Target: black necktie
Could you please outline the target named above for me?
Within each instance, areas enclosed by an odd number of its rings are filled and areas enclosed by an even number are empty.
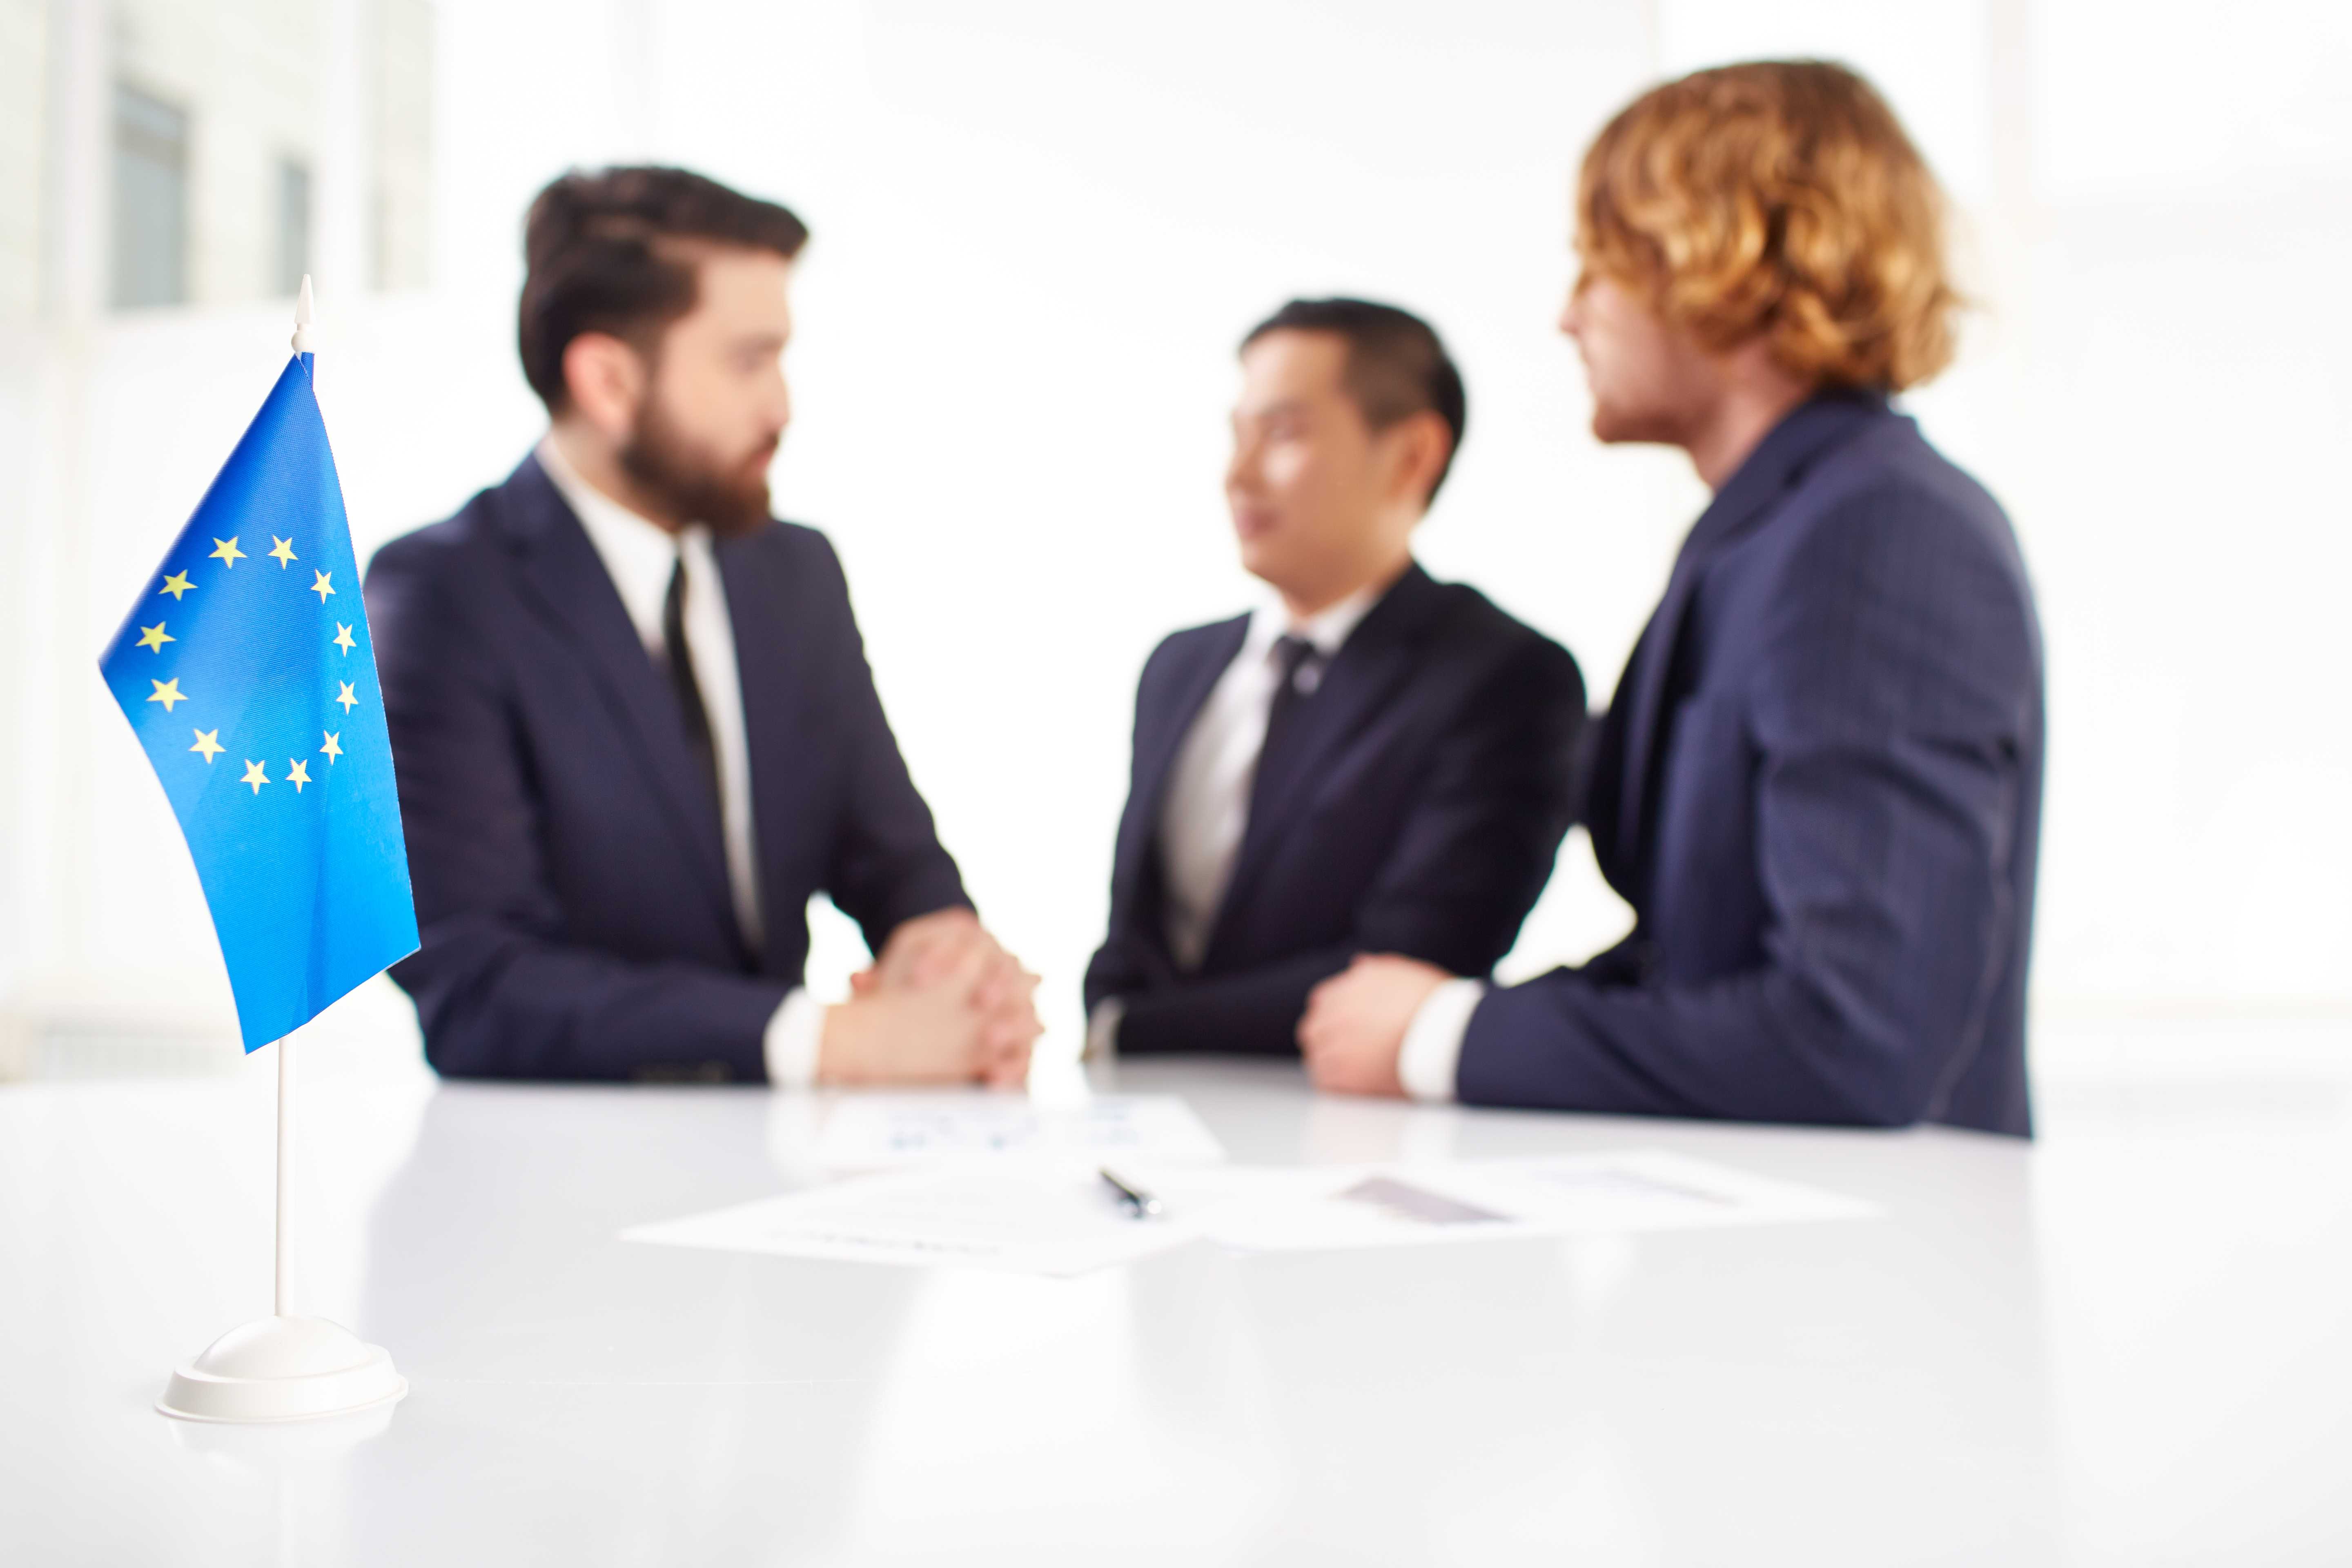
[[[1276,639],[1273,648],[1280,673],[1268,711],[1267,721],[1252,789],[1251,814],[1255,817],[1260,805],[1279,784],[1285,754],[1284,741],[1295,725],[1297,711],[1318,686],[1324,657],[1310,640],[1292,635],[1286,635]]]
[[[662,621],[666,667],[678,701],[690,750],[708,788],[714,808],[723,818],[714,744],[708,713],[701,698],[685,628],[684,611],[687,588],[687,570],[682,548],[665,596]]]

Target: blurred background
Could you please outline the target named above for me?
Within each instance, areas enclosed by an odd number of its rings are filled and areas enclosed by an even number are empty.
[[[506,475],[543,427],[512,352],[521,211],[567,165],[681,163],[793,206],[812,225],[788,365],[798,414],[773,476],[779,510],[837,542],[899,740],[988,921],[1044,977],[1050,1053],[1076,1052],[1078,975],[1101,928],[1136,673],[1164,632],[1248,606],[1219,493],[1236,340],[1287,296],[1349,291],[1428,315],[1462,361],[1472,395],[1469,436],[1420,552],[1570,646],[1603,700],[1705,496],[1679,454],[1597,447],[1575,354],[1552,326],[1570,276],[1569,190],[1583,143],[1620,102],[1658,77],[1744,57],[1829,56],[1874,78],[1949,187],[1973,313],[1957,368],[1907,401],[1932,437],[2004,500],[2021,532],[2047,628],[2053,739],[2034,991],[2037,1070],[2048,1079],[2171,1056],[2201,1082],[2352,1041],[2351,508],[2340,472],[2352,420],[2352,6],[2248,0],[2220,12],[2171,0],[1199,0],[1178,10],[1038,0],[728,4],[719,0],[0,0],[0,1077],[225,1069],[237,1061],[230,997],[195,879],[159,788],[97,677],[95,658],[282,366],[296,282],[313,274],[325,332],[318,380],[362,556]],[[1576,835],[1504,976],[1583,958],[1628,923]],[[414,1016],[381,980],[320,1020],[352,1060],[415,1061]],[[827,995],[864,957],[853,927],[821,907],[812,984]]]

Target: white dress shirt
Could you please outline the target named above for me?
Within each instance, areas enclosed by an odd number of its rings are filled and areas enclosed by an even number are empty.
[[[739,665],[724,587],[709,528],[696,523],[674,534],[603,493],[574,470],[550,435],[536,449],[541,465],[586,531],[645,647],[656,658],[666,654],[662,615],[673,572],[684,562],[683,627],[697,685],[709,721],[717,768],[725,856],[732,905],[745,940],[756,952],[763,943],[747,737]],[[780,1087],[805,1087],[814,1079],[824,1011],[803,988],[794,988],[767,1025],[762,1047],[771,1080]]]
[[[1300,669],[1301,689],[1307,692],[1388,586],[1374,584],[1302,622],[1294,623],[1276,603],[1254,610],[1242,647],[1204,701],[1172,763],[1157,831],[1165,896],[1162,915],[1171,952],[1180,970],[1192,972],[1202,963],[1246,828],[1255,775],[1281,671],[1276,643],[1286,632],[1310,642],[1320,658]],[[1090,1058],[1112,1053],[1123,1006],[1115,997],[1099,1004],[1089,1019],[1087,1053]]]
[[[1475,979],[1455,978],[1440,984],[1424,1001],[1409,1024],[1400,1052],[1397,1073],[1408,1096],[1419,1101],[1445,1103],[1456,1098],[1456,1075],[1461,1050],[1472,1016],[1486,993],[1486,984]]]

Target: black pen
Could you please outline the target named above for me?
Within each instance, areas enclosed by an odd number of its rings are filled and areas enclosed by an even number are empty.
[[[1144,1219],[1159,1217],[1165,1210],[1159,1198],[1120,1178],[1107,1168],[1101,1168],[1098,1173],[1102,1180],[1113,1189],[1121,1205],[1126,1208],[1131,1217]]]

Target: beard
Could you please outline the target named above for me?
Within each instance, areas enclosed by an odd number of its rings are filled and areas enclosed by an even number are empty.
[[[719,537],[740,537],[767,525],[771,521],[767,468],[778,447],[775,437],[730,465],[687,435],[658,399],[647,399],[629,438],[617,454],[620,466],[634,480],[683,519],[705,524]]]

